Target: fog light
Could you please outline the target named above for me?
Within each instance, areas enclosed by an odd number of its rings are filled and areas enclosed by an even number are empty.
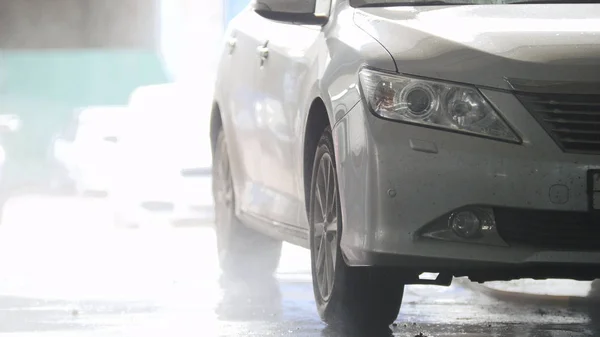
[[[449,222],[451,228],[455,234],[463,238],[471,239],[479,236],[481,231],[482,225],[482,221],[476,213],[471,211],[466,210],[464,211],[460,211],[452,215]]]
[[[420,235],[428,238],[447,241],[460,242],[467,242],[471,243],[506,247],[508,246],[499,235],[497,229],[493,209],[484,206],[474,205],[464,207],[443,215],[424,227]]]

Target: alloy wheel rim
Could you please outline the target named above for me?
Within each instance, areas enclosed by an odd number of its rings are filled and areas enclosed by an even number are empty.
[[[337,251],[338,227],[338,213],[337,180],[332,159],[329,154],[325,154],[319,161],[315,190],[312,221],[313,225],[313,256],[315,267],[315,274],[320,295],[324,301],[327,301],[331,295],[334,283]]]

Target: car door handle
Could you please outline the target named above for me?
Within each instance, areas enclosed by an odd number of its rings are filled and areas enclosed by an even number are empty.
[[[229,54],[232,54],[235,48],[237,41],[237,39],[232,37],[227,40],[227,45],[229,50]]]
[[[263,62],[266,61],[267,58],[268,60],[269,52],[268,48],[264,46],[261,46],[257,48],[257,52],[259,56]]]

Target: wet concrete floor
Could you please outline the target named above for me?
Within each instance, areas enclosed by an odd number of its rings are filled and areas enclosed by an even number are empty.
[[[160,224],[153,224],[136,230],[115,228],[106,201],[64,198],[24,197],[13,201],[6,212],[4,224],[0,228],[0,333],[4,336],[216,336],[325,336],[329,337],[430,336],[527,336],[535,337],[600,336],[600,304],[594,305],[592,301],[535,303],[525,299],[508,301],[483,294],[466,281],[457,279],[451,287],[407,286],[400,315],[389,331],[345,331],[327,328],[319,319],[314,304],[310,279],[308,251],[285,244],[279,272],[272,278],[240,281],[220,280],[215,253],[214,231],[208,226],[174,228]]]

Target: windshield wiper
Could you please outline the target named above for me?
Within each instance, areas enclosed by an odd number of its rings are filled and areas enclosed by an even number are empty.
[[[357,6],[363,8],[366,7],[382,7],[405,6],[451,6],[468,5],[471,3],[460,3],[448,2],[440,0],[432,0],[428,1],[424,1],[404,2],[398,2],[388,3],[384,2],[380,3],[368,3]]]

